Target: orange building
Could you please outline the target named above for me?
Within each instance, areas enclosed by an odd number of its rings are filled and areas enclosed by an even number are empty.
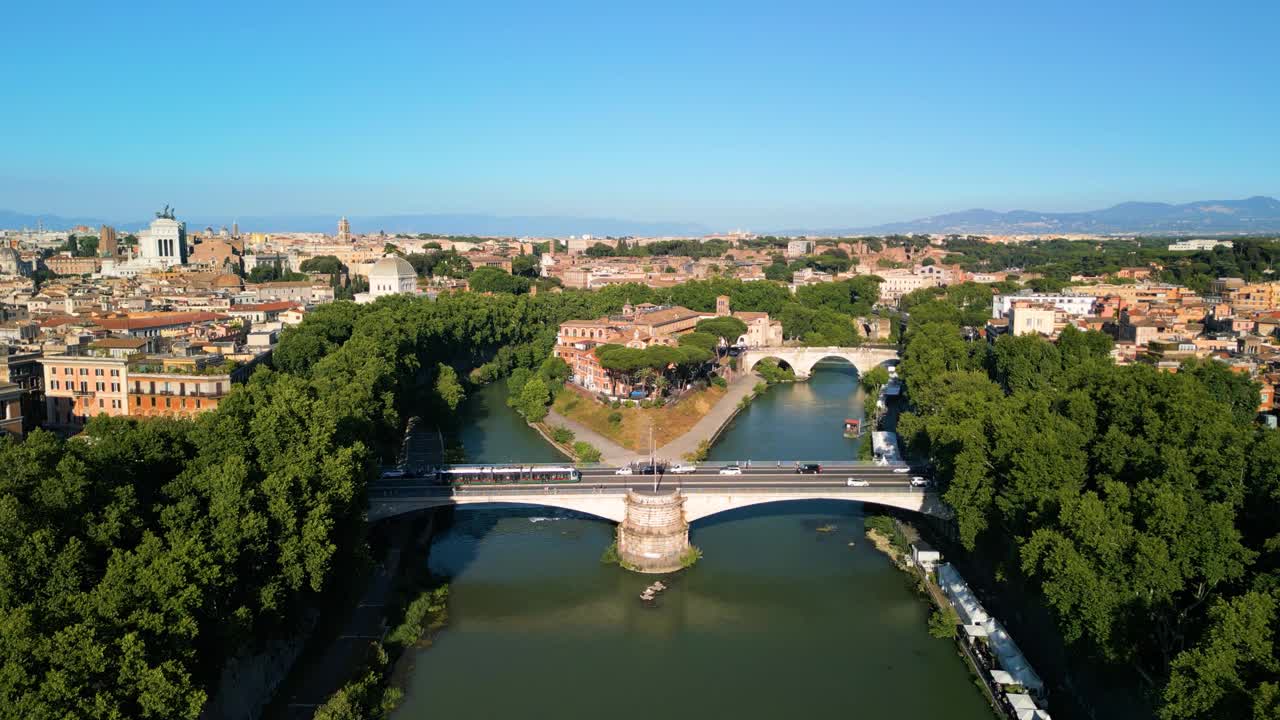
[[[215,408],[231,389],[232,381],[229,374],[218,374],[210,375],[187,373],[174,368],[157,371],[134,370],[130,372],[128,384],[128,415],[144,417],[163,415],[190,417]]]
[[[40,359],[44,374],[45,402],[45,422],[50,426],[68,428],[82,427],[89,418],[102,414],[113,416],[127,415],[125,384],[128,370],[126,359],[64,355],[51,355]]]

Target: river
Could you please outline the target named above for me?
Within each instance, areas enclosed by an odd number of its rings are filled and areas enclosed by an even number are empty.
[[[398,720],[441,717],[672,718],[885,717],[990,720],[991,713],[950,643],[932,638],[926,632],[927,609],[897,570],[863,538],[863,507],[854,503],[802,502],[743,509],[694,523],[690,533],[705,555],[695,569],[675,576],[655,607],[644,607],[637,596],[650,579],[598,562],[614,531],[609,523],[537,507],[455,511],[434,542],[429,562],[433,572],[452,579],[449,622],[430,649],[418,653]],[[852,368],[817,370],[808,382],[773,387],[733,422],[713,449],[713,458],[851,458],[857,445],[841,436],[843,418],[860,416],[861,397]],[[553,451],[504,406],[505,387],[480,388],[467,402],[459,435],[471,461],[558,460]]]

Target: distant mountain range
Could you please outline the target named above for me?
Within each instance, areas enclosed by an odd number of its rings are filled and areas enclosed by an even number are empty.
[[[1240,200],[1208,200],[1176,205],[1151,202],[1125,202],[1103,210],[1067,213],[1054,213],[1020,210],[1005,212],[975,209],[907,221],[868,227],[797,231],[790,231],[785,234],[839,235],[844,234],[884,235],[905,233],[1010,235],[1029,234],[1044,235],[1082,233],[1097,234],[1138,233],[1255,233],[1280,231],[1280,200],[1262,195]]]
[[[1017,210],[1006,212],[978,209],[868,227],[799,228],[771,231],[782,235],[881,235],[907,233],[1018,235],[1157,233],[1183,234],[1280,232],[1280,200],[1262,195],[1241,200],[1208,200],[1176,205],[1150,202],[1126,202],[1103,210],[1063,213]],[[561,216],[499,216],[480,214],[408,214],[350,217],[353,232],[421,233],[506,236],[563,236],[587,234],[601,236],[698,236],[711,232],[705,224]],[[193,228],[230,226],[236,220],[243,231],[336,232],[337,215],[215,216],[182,217]],[[143,228],[150,220],[133,221],[26,214],[0,210],[0,228],[35,228],[38,221],[53,229],[110,224],[126,232]]]

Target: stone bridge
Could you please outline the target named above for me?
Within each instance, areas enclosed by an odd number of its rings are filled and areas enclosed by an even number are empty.
[[[742,352],[742,367],[749,372],[757,363],[766,358],[773,358],[784,362],[792,368],[798,377],[808,377],[817,363],[825,359],[834,358],[844,359],[856,368],[860,374],[864,374],[878,365],[892,365],[900,358],[896,347],[878,345],[874,346],[844,347],[789,347],[785,346],[752,348]]]
[[[934,492],[906,487],[787,487],[781,483],[775,487],[682,489],[653,492],[620,486],[586,487],[582,486],[459,488],[370,488],[368,520],[375,521],[428,508],[489,504],[520,504],[565,509],[618,522],[618,550],[629,567],[644,572],[669,572],[681,567],[680,558],[689,548],[688,523],[723,512],[768,503],[801,500],[830,500],[853,501],[946,517],[950,511]]]

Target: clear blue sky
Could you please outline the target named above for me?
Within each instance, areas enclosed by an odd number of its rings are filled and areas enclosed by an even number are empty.
[[[0,77],[0,209],[138,218],[167,202],[193,214],[468,212],[583,215],[704,222],[718,228],[859,225],[969,208],[1077,210],[1137,199],[1175,202],[1280,193],[1280,2],[823,2],[437,2],[71,2],[7,2],[0,11],[5,39]]]

